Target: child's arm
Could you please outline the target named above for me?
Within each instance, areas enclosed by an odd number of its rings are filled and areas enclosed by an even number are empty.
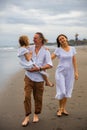
[[[32,58],[32,51],[28,52],[30,53],[25,53],[24,55],[27,61],[30,61]]]

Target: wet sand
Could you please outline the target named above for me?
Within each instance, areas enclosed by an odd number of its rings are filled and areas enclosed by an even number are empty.
[[[25,130],[23,129],[30,130],[87,130],[87,86],[87,47],[79,48],[81,47],[77,48],[77,57],[79,73],[79,80],[75,82],[73,93],[71,99],[68,99],[67,107],[68,113],[69,111],[69,116],[65,116],[59,117],[56,116],[56,112],[58,108],[58,100],[55,99],[55,92],[56,88],[55,87],[51,88],[49,87],[45,87],[43,99],[43,107],[42,112],[39,116],[40,120],[38,123],[32,123],[33,115],[33,110],[30,117],[30,121],[29,125],[25,128],[21,126],[21,123],[24,118],[24,105],[23,107],[24,93],[23,89],[24,87],[24,71],[17,72],[16,74],[9,78],[4,87],[4,89],[0,90],[0,130]],[[48,71],[50,80],[55,83],[55,71],[57,64],[57,59],[53,61],[54,67]],[[32,104],[33,106],[33,102],[32,100]]]

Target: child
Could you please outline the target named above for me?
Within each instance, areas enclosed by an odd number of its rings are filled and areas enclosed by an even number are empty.
[[[28,70],[35,66],[38,67],[40,67],[36,65],[32,58],[32,51],[29,51],[29,41],[28,37],[24,35],[25,36],[21,36],[19,39],[19,43],[20,47],[18,50],[18,58],[19,56],[21,66],[25,69]],[[52,87],[55,85],[53,84],[48,80],[47,73],[44,71],[40,71],[40,72],[42,75],[45,81],[45,85],[48,86]]]

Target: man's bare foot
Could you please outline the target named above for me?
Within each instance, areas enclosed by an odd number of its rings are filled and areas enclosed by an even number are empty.
[[[23,122],[22,121],[22,126],[25,127],[29,124],[29,116],[26,116]]]
[[[35,123],[36,123],[40,120],[39,119],[37,114],[34,114],[33,121]]]

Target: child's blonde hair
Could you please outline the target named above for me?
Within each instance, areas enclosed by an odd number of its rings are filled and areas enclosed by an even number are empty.
[[[19,37],[19,42],[20,46],[28,46],[29,44],[29,40],[28,36],[24,35],[23,35]]]

